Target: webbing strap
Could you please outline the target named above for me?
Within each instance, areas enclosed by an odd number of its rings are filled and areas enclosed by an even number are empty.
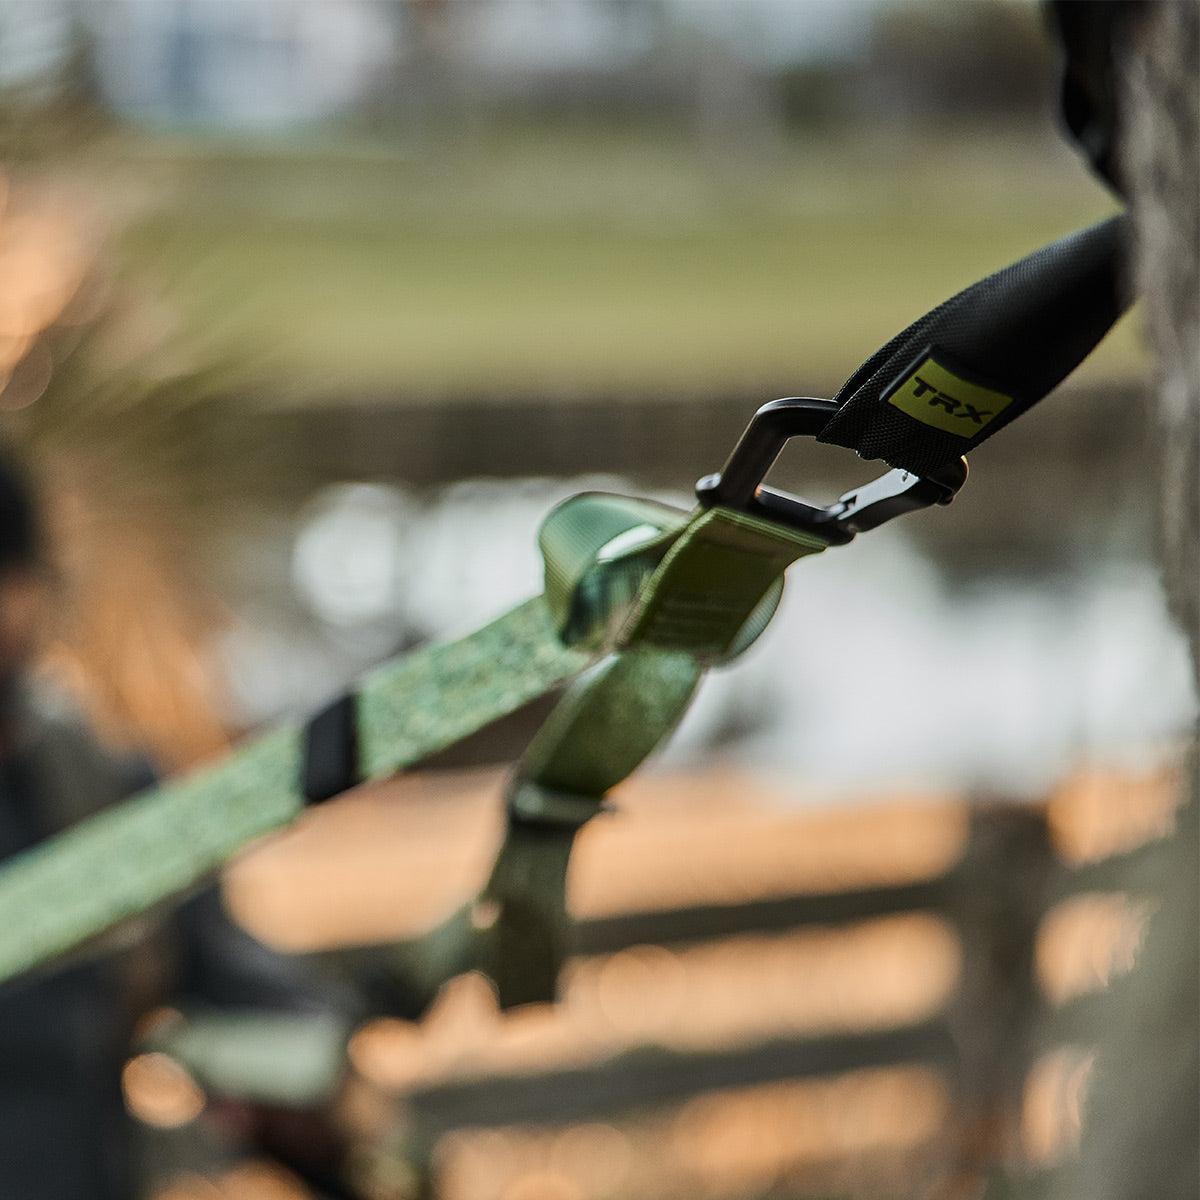
[[[744,649],[765,627],[777,604],[786,567],[800,557],[825,550],[824,539],[725,508],[699,509],[684,524],[677,510],[629,506],[623,498],[589,495],[570,500],[549,517],[539,538],[547,557],[547,591],[564,624],[593,645],[606,635],[612,653],[574,681],[528,747],[508,789],[508,827],[491,875],[478,901],[455,914],[396,966],[409,974],[409,991],[424,989],[426,1000],[448,975],[475,968],[493,979],[501,1007],[552,1000],[563,959],[568,952],[570,924],[565,901],[567,868],[575,833],[601,809],[606,793],[638,767],[671,732],[687,708],[707,667]]]
[[[0,872],[0,981],[68,951],[121,921],[188,890],[252,840],[288,824],[305,808],[305,785],[314,774],[305,768],[304,751],[314,740],[304,727],[280,726],[217,764],[125,801],[11,860]],[[358,760],[348,774],[361,779],[378,779],[421,760],[531,700],[585,667],[590,656],[561,644],[541,597],[524,604],[458,642],[420,650],[367,676],[356,694]]]

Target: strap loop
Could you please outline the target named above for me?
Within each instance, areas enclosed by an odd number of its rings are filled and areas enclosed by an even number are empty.
[[[1125,281],[1123,253],[1129,233],[1127,217],[1118,216],[1052,243],[965,289],[913,323],[862,364],[835,396],[841,409],[827,424],[817,440],[851,448],[865,459],[879,458],[896,467],[925,477],[954,462],[1042,399],[1088,355],[1132,301]],[[941,383],[920,375],[926,363],[931,365]],[[982,404],[970,392],[990,397]]]

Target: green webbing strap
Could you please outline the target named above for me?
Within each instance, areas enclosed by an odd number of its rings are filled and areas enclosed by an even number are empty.
[[[361,775],[366,779],[381,779],[419,762],[521,706],[585,668],[591,655],[563,645],[550,624],[544,599],[537,596],[479,630],[455,642],[437,645],[401,658],[369,675],[358,692],[359,734],[361,745]]]
[[[306,805],[303,783],[306,729],[289,724],[272,731],[217,764],[130,799],[15,858],[0,871],[0,979],[6,979],[69,950],[123,920],[191,888],[249,842],[290,823]],[[363,779],[383,778],[434,753],[533,699],[585,667],[589,657],[560,643],[542,599],[531,600],[458,642],[420,650],[367,676],[356,695],[359,760],[353,775]]]
[[[826,549],[824,539],[725,508],[700,509],[689,518],[673,509],[652,510],[617,497],[591,495],[574,498],[550,515],[539,538],[547,558],[547,598],[552,613],[583,642],[608,648],[609,656],[572,684],[525,751],[509,787],[506,835],[489,880],[479,897],[415,946],[404,947],[392,965],[405,979],[403,994],[429,1000],[446,978],[473,968],[493,979],[501,1007],[553,1000],[560,966],[569,949],[569,921],[565,905],[566,875],[575,832],[602,808],[605,794],[640,765],[671,732],[686,709],[706,668],[743,650],[764,629],[778,602],[785,567],[800,557]]]
[[[513,999],[549,998],[561,956],[565,870],[574,830],[597,810],[606,791],[639,765],[678,722],[706,666],[743,649],[765,625],[778,599],[781,572],[794,558],[825,548],[822,540],[721,508],[689,514],[667,506],[620,497],[584,495],[559,507],[542,528],[548,590],[463,640],[424,649],[378,669],[306,725],[280,726],[217,764],[130,799],[18,857],[0,870],[0,979],[9,978],[78,946],[124,920],[188,890],[248,843],[293,821],[309,801],[322,800],[364,780],[383,778],[424,759],[577,674],[599,655],[603,659],[566,695],[528,749],[509,797],[510,829],[481,905],[499,911],[485,948],[478,944],[479,906],[471,908],[471,937],[448,957],[431,942],[428,962],[413,971],[435,990],[460,960],[486,967]],[[568,629],[578,645],[563,644]]]

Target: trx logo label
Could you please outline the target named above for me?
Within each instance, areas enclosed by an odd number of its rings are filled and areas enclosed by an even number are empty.
[[[916,365],[887,395],[888,402],[909,416],[931,427],[969,439],[978,434],[1012,403],[1011,396],[967,381],[946,368],[929,355]]]

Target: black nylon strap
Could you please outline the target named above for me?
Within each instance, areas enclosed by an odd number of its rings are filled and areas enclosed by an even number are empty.
[[[307,803],[316,804],[340,794],[362,782],[358,750],[357,695],[349,691],[333,701],[309,720],[303,731],[302,768],[302,793]]]
[[[841,406],[817,439],[856,450],[859,456],[927,476],[964,455],[1045,396],[1090,353],[1131,301],[1124,284],[1123,249],[1129,231],[1123,215],[1063,238],[967,288],[915,322],[867,360],[834,396]]]

